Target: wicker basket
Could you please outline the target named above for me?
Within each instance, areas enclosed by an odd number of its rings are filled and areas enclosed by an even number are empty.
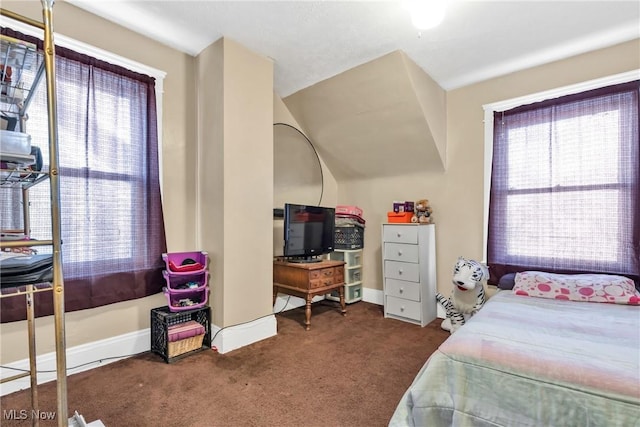
[[[188,338],[168,343],[168,351],[167,357],[173,357],[191,351],[196,350],[201,348],[203,343],[204,334],[201,334]]]

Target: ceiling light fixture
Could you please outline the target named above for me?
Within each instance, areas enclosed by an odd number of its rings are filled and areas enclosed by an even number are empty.
[[[410,0],[405,3],[405,7],[409,10],[412,22],[415,27],[420,30],[425,30],[433,28],[439,25],[443,20],[446,12],[447,0]]]

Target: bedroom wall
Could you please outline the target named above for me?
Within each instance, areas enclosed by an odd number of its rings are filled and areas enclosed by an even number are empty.
[[[424,172],[390,177],[361,180],[343,181],[338,184],[338,203],[355,204],[363,208],[366,221],[363,273],[366,287],[382,291],[381,242],[381,225],[386,219],[386,214],[394,200],[414,200],[428,197],[433,208],[436,227],[437,278],[439,291],[448,294],[451,290],[452,267],[459,255],[481,260],[483,253],[483,236],[484,140],[483,105],[632,70],[640,68],[640,39],[497,78],[447,92],[447,154],[446,171],[442,173]]]
[[[194,74],[194,58],[107,21],[64,2],[56,2],[54,8],[54,30],[58,33],[166,72],[164,83],[162,159],[163,201],[168,247],[170,251],[193,250],[195,238],[194,204],[196,196],[194,166],[196,159],[196,114]],[[67,346],[71,347],[148,328],[149,322],[149,309],[167,304],[163,293],[149,297],[66,314],[66,332]],[[26,330],[26,322],[13,322],[0,325],[0,361],[4,364],[28,357]],[[36,322],[37,349],[39,354],[55,351],[53,317],[38,318]],[[2,1],[2,7],[41,22],[42,16],[40,1]]]
[[[198,82],[199,145],[197,174],[198,178],[198,202],[195,207],[198,217],[198,240],[202,249],[209,253],[212,320],[215,325],[223,327],[250,321],[272,313],[272,233],[271,229],[273,198],[273,61],[256,53],[225,37],[205,49],[197,58]]]
[[[199,155],[198,138],[208,138],[199,134],[197,127],[199,113],[195,100],[198,93],[218,93],[214,79],[197,77],[196,58],[172,49],[66,3],[58,1],[54,7],[54,24],[55,32],[165,72],[163,102],[162,176],[163,200],[168,251],[186,251],[212,248],[214,273],[222,275],[224,271],[212,236],[223,234],[222,222],[215,222],[214,210],[204,201],[196,218],[197,197],[198,185],[195,165]],[[66,330],[67,348],[146,329],[149,325],[149,309],[167,304],[162,293],[149,297],[66,314]],[[245,295],[254,291],[238,287],[228,292],[226,304],[229,319],[215,318],[217,312],[220,317],[224,311],[221,307],[214,308],[214,321],[218,326],[252,319],[271,311],[271,258],[278,243],[271,243],[276,234],[267,230],[263,239],[268,242],[264,249],[265,259],[260,268],[265,279],[258,281],[241,277],[233,279],[245,284],[255,284],[261,297],[252,300],[256,306],[247,312]],[[28,357],[25,321],[0,324],[0,361],[5,364]],[[37,350],[40,355],[55,351],[53,316],[36,319]],[[270,86],[268,106],[265,102],[265,112],[273,110],[273,119],[300,127]],[[40,2],[2,1],[2,7],[36,20],[42,19]],[[322,161],[324,179],[323,202],[335,206],[337,197],[337,183]],[[235,227],[239,232],[237,240],[250,245],[252,235],[246,227]],[[219,276],[211,281],[220,284],[211,291],[222,301],[224,277]],[[255,269],[241,268],[242,263],[233,262],[232,268],[243,274],[256,274]],[[212,121],[213,126],[203,132],[212,131],[214,139],[218,121]],[[214,230],[203,230],[203,224],[213,225]],[[213,170],[211,163],[201,166],[206,170]],[[204,190],[214,188],[210,182]],[[270,120],[268,136],[272,134]],[[261,192],[267,199],[269,192]],[[266,77],[272,83],[272,74]],[[271,155],[270,149],[263,154]],[[267,205],[271,211],[271,200]],[[213,111],[220,121],[220,115]]]
[[[322,186],[322,196],[320,202],[320,206],[333,206],[337,205],[337,195],[338,187],[336,179],[328,168],[322,157],[319,156],[323,179]],[[291,113],[283,101],[278,95],[274,93],[273,101],[274,119],[274,123],[283,123],[295,127],[303,133],[308,136],[308,132],[299,123]],[[284,239],[283,218],[278,218],[273,220],[273,256],[281,256],[283,252]],[[296,189],[289,188],[287,194],[295,194]],[[313,139],[310,143],[314,144]],[[297,298],[292,296],[290,298]]]
[[[483,160],[484,154],[482,105],[539,91],[640,68],[640,40],[630,42],[448,92],[447,97],[447,172],[435,173],[428,171],[379,179],[344,181],[337,185],[337,203],[356,204],[364,209],[366,220],[364,277],[366,288],[382,290],[380,258],[380,227],[393,200],[413,200],[425,197],[432,202],[436,224],[439,291],[450,291],[451,269],[458,254],[480,259],[482,255]],[[88,13],[64,2],[56,2],[54,17],[56,31],[73,38],[167,72],[164,84],[162,163],[163,171],[163,199],[167,235],[169,251],[193,250],[197,238],[195,225],[196,179],[192,172],[197,154],[195,66],[195,59]],[[160,294],[150,297],[66,314],[67,345],[71,347],[147,328],[150,308],[166,304],[164,297]],[[0,325],[1,346],[0,361],[7,363],[27,357],[26,321]],[[38,353],[54,351],[52,317],[37,319]],[[40,2],[3,1],[1,6],[37,20],[41,17]],[[244,301],[231,301],[228,309],[242,311]]]

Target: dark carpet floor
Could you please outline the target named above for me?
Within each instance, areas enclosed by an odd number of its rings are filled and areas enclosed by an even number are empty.
[[[156,354],[146,353],[68,377],[68,396],[69,416],[77,411],[89,422],[100,419],[107,427],[142,426],[303,426],[307,427],[344,426],[386,426],[398,402],[427,358],[450,335],[439,327],[439,319],[423,328],[412,324],[384,318],[381,306],[364,302],[347,305],[347,317],[341,316],[337,303],[322,301],[313,305],[310,331],[304,330],[304,307],[277,314],[278,332],[276,336],[224,354],[206,350],[169,364]],[[7,411],[30,409],[30,391],[26,390],[2,397],[0,404],[3,413],[2,426],[29,426],[32,420],[6,420]],[[39,386],[40,411],[56,411],[56,383],[51,382]],[[41,426],[54,426],[56,422],[40,422]]]

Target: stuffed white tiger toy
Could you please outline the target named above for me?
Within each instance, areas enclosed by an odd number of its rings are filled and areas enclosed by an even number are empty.
[[[450,299],[445,298],[442,294],[437,293],[436,298],[446,311],[446,319],[442,322],[441,327],[453,333],[460,327],[473,315],[482,307],[486,300],[483,282],[489,278],[489,274],[488,267],[474,260],[469,260],[462,257],[459,257],[454,267],[452,280],[454,285]]]

